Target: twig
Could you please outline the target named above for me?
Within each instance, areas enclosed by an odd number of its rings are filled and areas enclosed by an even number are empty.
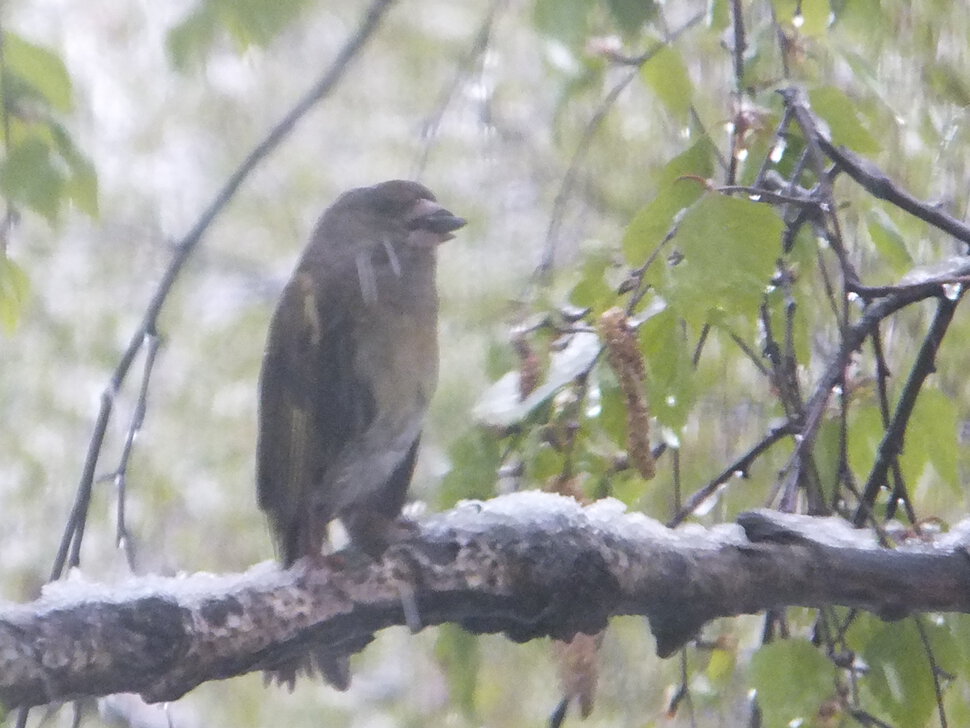
[[[875,197],[885,200],[918,218],[944,231],[970,246],[970,226],[946,213],[933,204],[918,199],[910,193],[903,189],[872,162],[842,147],[837,147],[822,134],[817,134],[817,140],[819,145],[835,164]]]
[[[819,204],[817,200],[810,198],[805,198],[771,191],[761,187],[738,185],[726,185],[715,188],[718,192],[726,194],[742,193],[748,195],[750,199],[760,202],[767,202],[775,204],[788,204],[817,209]]]
[[[422,125],[421,136],[425,141],[415,167],[414,179],[419,179],[424,171],[431,152],[432,144],[438,133],[443,118],[447,109],[465,80],[471,73],[473,67],[488,48],[497,10],[506,0],[493,0],[488,9],[467,53],[463,56],[451,81],[445,89],[431,114],[426,119]]]
[[[800,439],[788,462],[781,472],[785,474],[800,460],[802,452],[811,450],[827,404],[833,388],[842,381],[844,369],[853,353],[860,348],[865,340],[881,321],[904,307],[921,300],[941,295],[942,284],[936,281],[929,281],[918,286],[905,287],[869,306],[859,321],[847,329],[839,350],[829,363],[819,380],[814,393],[805,408],[805,416]],[[970,275],[970,263],[966,263],[957,273]]]
[[[764,452],[780,440],[797,432],[797,428],[791,422],[787,422],[771,430],[768,434],[752,448],[728,466],[718,475],[708,483],[689,497],[684,505],[666,525],[671,528],[675,527],[681,523],[708,498],[712,496],[723,484],[727,482],[738,473],[744,477],[756,459]]]
[[[742,351],[753,364],[759,372],[767,378],[771,378],[771,372],[764,364],[761,359],[753,349],[739,336],[735,333],[731,331],[730,336],[732,340]]]
[[[885,359],[880,332],[877,326],[871,337],[876,366],[876,375],[879,404],[883,427],[888,429],[890,422],[890,411],[887,382],[891,374]],[[898,458],[894,458],[891,465],[893,481],[893,489],[892,498],[887,509],[887,518],[894,518],[896,503],[902,501],[908,518],[914,529],[919,532],[920,528],[918,519],[911,501]]]
[[[580,167],[586,156],[593,138],[623,91],[639,74],[639,68],[634,68],[615,85],[603,100],[596,112],[585,127],[568,166],[554,201],[541,259],[533,274],[530,288],[546,283],[553,269],[559,240],[559,231],[564,216],[566,203],[571,195]],[[658,44],[656,51],[660,50],[666,44]]]
[[[734,96],[737,105],[734,111],[735,120],[732,126],[730,145],[730,157],[727,175],[727,185],[734,185],[737,179],[738,161],[738,154],[744,131],[738,121],[742,110],[744,63],[744,54],[746,47],[745,32],[741,0],[732,0],[731,6],[734,35],[732,53],[735,85]]]
[[[806,141],[807,161],[818,182],[817,188],[823,211],[831,224],[831,230],[826,230],[826,239],[838,258],[843,271],[843,286],[847,289],[852,285],[857,284],[860,279],[846,252],[841,233],[841,228],[837,214],[837,204],[833,194],[832,178],[824,169],[825,161],[819,138],[823,135],[819,132],[817,120],[808,109],[806,96],[803,90],[792,87],[781,91],[781,95],[801,128]]]
[[[919,350],[913,368],[901,394],[894,416],[877,451],[876,459],[862,493],[862,499],[852,520],[856,526],[861,526],[871,514],[880,488],[884,485],[889,467],[902,451],[906,428],[920,390],[927,377],[935,371],[935,357],[960,299],[952,300],[942,296],[930,329]]]
[[[741,0],[732,0],[732,17],[734,32],[734,43],[733,52],[734,72],[736,92],[740,94],[742,87],[744,72],[744,53],[747,48],[743,18]]]
[[[606,96],[584,129],[576,149],[570,161],[554,201],[541,260],[534,272],[530,284],[530,290],[546,283],[554,267],[559,231],[565,211],[566,202],[570,197],[581,165],[589,150],[591,141],[599,130],[603,122],[623,91],[639,74],[639,68],[704,18],[706,14],[702,12],[695,15],[669,37],[666,41],[658,43],[646,52],[632,60],[633,70],[621,79]]]
[[[116,545],[123,549],[132,573],[136,570],[135,558],[131,536],[127,529],[126,516],[126,499],[128,466],[133,452],[135,440],[142,427],[147,409],[147,399],[152,374],[161,339],[156,335],[147,337],[147,347],[139,394],[126,435],[118,468],[112,476],[117,488]]]
[[[760,189],[764,186],[765,178],[769,168],[773,163],[772,156],[772,152],[786,139],[792,116],[791,110],[786,107],[782,118],[776,129],[774,136],[774,143],[769,147],[769,151],[764,157],[753,184],[755,188]]]
[[[935,655],[924,624],[919,615],[914,615],[913,620],[926,655],[928,661],[933,683],[940,724],[940,728],[948,728],[948,722],[943,701],[943,689],[940,682],[940,673],[942,672]]]

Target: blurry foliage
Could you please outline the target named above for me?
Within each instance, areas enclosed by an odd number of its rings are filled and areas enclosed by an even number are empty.
[[[832,662],[806,639],[791,639],[767,644],[759,649],[751,659],[751,676],[752,686],[757,692],[763,723],[769,726],[781,726],[793,724],[811,725],[815,723],[821,707],[834,697],[836,686],[836,669]]]
[[[594,3],[558,5],[536,2],[535,26],[549,39],[551,67],[562,74],[556,131],[563,148],[578,136],[565,125],[573,111],[617,84],[614,68],[638,64],[641,82],[660,104],[644,114],[654,120],[656,147],[610,172],[638,179],[644,201],[614,246],[594,248],[559,278],[570,283],[560,297],[538,297],[534,304],[547,318],[526,340],[534,356],[552,363],[610,307],[622,305],[637,328],[647,376],[645,389],[657,424],[658,477],[648,483],[633,473],[626,455],[626,404],[602,357],[585,357],[578,376],[566,383],[553,363],[525,394],[514,385],[525,375],[519,361],[483,397],[476,413],[503,445],[504,486],[561,489],[565,482],[581,483],[587,497],[613,496],[658,518],[706,479],[780,417],[793,416],[839,339],[840,328],[857,319],[859,307],[844,293],[841,266],[815,222],[792,226],[793,238],[782,243],[793,215],[756,198],[729,197],[712,190],[727,171],[724,157],[734,153],[737,184],[760,183],[769,168],[809,189],[820,180],[802,157],[807,148],[801,127],[792,122],[780,138],[773,137],[784,110],[774,90],[798,78],[833,141],[898,173],[907,169],[900,153],[903,126],[919,120],[919,105],[907,106],[873,69],[886,62],[857,50],[879,32],[891,35],[911,19],[901,6],[781,2],[745,6],[744,100],[728,95],[727,76],[701,77],[690,40],[637,56],[678,23],[654,24],[653,9],[627,24]],[[930,663],[950,617],[931,628],[941,635],[922,645],[910,620],[906,639],[893,639],[891,626],[857,650],[881,664],[868,675],[848,670],[805,639],[766,643],[748,667],[764,725],[840,725],[853,710],[866,710],[896,725],[923,726],[937,705]],[[966,384],[938,377],[924,386],[909,422],[898,471],[918,514],[930,513],[937,503],[957,501],[947,520],[965,511],[959,432],[969,413]],[[855,356],[840,400],[833,398],[822,422],[814,454],[826,503],[841,503],[850,516],[848,484],[864,481],[887,431],[877,395],[872,356],[867,349]],[[866,282],[895,283],[921,260],[936,260],[952,251],[953,242],[846,182],[837,188],[848,258]],[[945,123],[926,133],[917,156],[938,154],[950,135],[966,133],[965,96],[952,52],[926,66],[924,88],[941,98],[933,113]],[[714,506],[719,520],[766,501],[793,441],[759,457],[741,481],[726,481],[695,515],[702,517]],[[882,334],[890,369],[906,372],[927,324],[926,310],[897,315],[904,335]],[[615,127],[605,122],[586,153],[593,176],[597,154],[609,155],[608,145],[625,143]],[[732,106],[733,151],[711,141],[720,121],[710,110]],[[902,187],[955,189],[962,171],[915,182],[904,174],[897,179]],[[713,4],[710,31],[733,28],[728,2]],[[714,650],[711,668],[719,680],[736,669],[729,651]],[[895,516],[895,504],[881,500],[874,507],[880,518]],[[893,413],[902,382],[889,381],[889,412]],[[941,366],[958,353],[944,345],[938,356]],[[958,674],[941,646],[944,675]],[[595,34],[619,33],[619,40],[590,40]],[[848,688],[849,683],[864,685],[864,700]],[[724,66],[730,62],[730,39],[725,34]],[[596,114],[631,115],[603,106]],[[842,616],[851,631],[859,631],[852,616]],[[494,417],[502,397],[507,418]],[[810,619],[801,626],[805,637],[817,622]],[[464,463],[455,451],[453,476]],[[680,453],[672,472],[670,452]],[[855,69],[857,81],[840,70]],[[675,138],[685,123],[691,131]]]
[[[239,52],[245,51],[251,45],[264,46],[276,38],[285,29],[299,18],[309,4],[309,0],[201,0],[182,21],[168,32],[167,47],[173,66],[183,71],[202,63],[217,42],[227,36]]]
[[[807,142],[796,123],[775,137],[786,109],[777,89],[800,83],[836,142],[870,159],[902,186],[964,218],[966,211],[970,92],[965,40],[970,34],[970,12],[946,2],[760,0],[742,4],[746,43],[741,78],[734,78],[732,2],[672,4],[632,0],[534,0],[526,4],[498,3],[494,33],[523,34],[529,63],[490,50],[463,81],[469,98],[488,97],[473,114],[488,143],[516,144],[495,175],[524,164],[538,193],[514,201],[542,219],[526,233],[514,228],[508,251],[489,249],[507,279],[524,278],[521,264],[543,245],[561,247],[561,267],[508,312],[503,302],[458,299],[512,321],[511,343],[466,330],[464,338],[486,337],[480,371],[493,379],[470,418],[449,412],[442,445],[447,467],[434,500],[443,509],[464,498],[487,498],[499,489],[549,488],[587,498],[612,496],[663,521],[791,411],[780,390],[789,385],[807,397],[847,324],[859,319],[860,300],[845,293],[840,261],[811,221],[784,241],[793,211],[757,197],[722,195],[717,185],[752,185],[769,169],[809,190],[820,181],[802,158]],[[600,697],[588,725],[742,725],[751,719],[750,691],[755,691],[763,725],[853,725],[856,710],[903,728],[925,726],[937,709],[934,668],[955,725],[970,717],[970,622],[966,616],[929,616],[889,625],[867,614],[792,609],[783,616],[792,639],[760,643],[750,620],[725,620],[705,630],[721,636],[687,651],[685,668],[645,659],[645,628],[620,625],[621,638],[605,641]],[[3,141],[0,186],[7,208],[4,240],[21,209],[57,226],[71,209],[95,219],[99,213],[98,177],[65,125],[75,105],[70,73],[56,53],[5,30],[2,55]],[[165,552],[167,523],[205,510],[221,491],[196,473],[246,473],[248,451],[240,445],[231,464],[206,462],[211,441],[227,431],[250,443],[252,433],[234,424],[254,380],[259,354],[248,350],[226,369],[179,370],[179,345],[171,345],[153,392],[155,418],[203,413],[175,463],[146,463],[131,516],[143,538]],[[970,454],[960,434],[970,419],[970,383],[962,373],[970,322],[959,308],[908,426],[898,468],[918,517],[952,522],[968,512],[964,482]],[[556,703],[548,687],[548,656],[471,637],[451,625],[437,630],[433,660],[442,672],[446,706],[413,711],[458,725],[520,725]],[[869,285],[893,285],[915,267],[967,252],[950,238],[841,177],[835,191],[847,259]],[[851,511],[851,485],[864,483],[886,431],[875,355],[868,344],[853,359],[821,422],[812,457],[827,502]],[[305,0],[199,0],[166,33],[168,60],[179,72],[204,70],[209,59],[293,40],[294,27],[321,11]],[[630,465],[627,399],[595,333],[601,314],[619,305],[639,340],[658,474],[647,483]],[[706,524],[732,519],[740,510],[772,502],[776,479],[797,444],[789,437],[723,483],[689,516]],[[892,414],[931,313],[914,305],[882,325],[881,340],[893,378],[885,381]],[[0,327],[9,334],[20,319],[35,270],[11,259],[4,244],[0,258]],[[391,49],[389,65],[424,69],[453,49],[423,35],[427,18],[417,11],[412,25],[396,28],[415,47]],[[224,353],[266,320],[242,305],[241,322],[208,324],[193,342]],[[562,239],[541,237],[556,186],[575,171]],[[513,204],[477,199],[473,181],[466,201],[496,230]],[[401,79],[430,115],[440,78]],[[118,334],[98,326],[92,344],[110,352]],[[897,501],[882,493],[874,512],[899,517]],[[213,557],[212,534],[197,531],[192,546]],[[477,381],[459,366],[441,370],[471,388]],[[246,260],[226,257],[220,265],[243,277]],[[379,695],[405,703],[405,689],[390,686]],[[156,442],[150,424],[137,453],[148,453]],[[409,140],[420,126],[410,117],[402,126]],[[468,288],[486,277],[464,271]],[[783,364],[792,381],[778,381]]]
[[[21,208],[41,216],[51,223],[57,223],[65,206],[71,204],[78,210],[93,217],[98,216],[98,185],[94,166],[77,147],[60,119],[73,111],[74,101],[71,80],[63,61],[54,51],[31,42],[15,33],[4,30],[0,39],[0,137],[2,141],[2,157],[0,161],[0,189],[6,209],[0,226],[0,330],[10,336],[16,327],[29,292],[29,277],[26,271],[8,256],[8,237]]]

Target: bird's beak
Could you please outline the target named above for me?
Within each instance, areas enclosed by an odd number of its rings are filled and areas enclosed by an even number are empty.
[[[436,202],[426,199],[420,199],[414,205],[407,218],[408,227],[412,232],[412,237],[420,237],[423,241],[428,237],[434,237],[436,243],[441,243],[453,238],[452,232],[466,225],[466,220],[456,216]],[[432,236],[414,236],[414,232],[432,233]]]

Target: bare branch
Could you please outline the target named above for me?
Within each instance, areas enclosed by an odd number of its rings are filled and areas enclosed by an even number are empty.
[[[902,188],[872,162],[840,146],[836,146],[829,140],[820,134],[818,140],[820,146],[836,165],[875,197],[885,200],[918,218],[948,233],[970,246],[970,226],[942,211],[938,206],[920,200]]]
[[[941,298],[932,324],[920,349],[912,370],[901,394],[895,414],[877,451],[876,460],[865,485],[858,508],[853,519],[855,525],[862,525],[871,514],[879,491],[886,483],[887,473],[902,451],[906,430],[919,393],[927,377],[935,371],[936,355],[948,328],[960,299]]]
[[[613,615],[646,614],[662,657],[671,656],[710,619],[793,605],[814,607],[833,604],[864,608],[891,619],[926,610],[970,612],[970,523],[960,524],[937,542],[880,549],[871,531],[852,530],[845,521],[760,511],[742,514],[738,524],[672,530],[610,499],[585,507],[568,497],[527,491],[486,502],[472,502],[424,521],[414,536],[391,547],[379,563],[346,551],[329,558],[321,568],[309,569],[301,562],[286,572],[264,563],[240,575],[135,579],[116,589],[68,582],[51,585],[38,603],[0,608],[0,702],[10,707],[122,692],[138,692],[148,701],[174,700],[201,683],[270,667],[313,647],[345,652],[361,650],[378,630],[407,622],[401,598],[402,586],[411,593],[424,626],[455,621],[474,633],[501,632],[519,642],[547,635],[559,639],[601,630]]]

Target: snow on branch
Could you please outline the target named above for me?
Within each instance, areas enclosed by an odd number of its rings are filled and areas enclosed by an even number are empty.
[[[646,615],[662,656],[671,655],[711,619],[788,605],[817,606],[837,604],[865,608],[891,620],[917,611],[970,611],[970,521],[961,524],[936,541],[881,548],[871,531],[855,530],[842,520],[757,511],[742,514],[738,523],[706,528],[690,524],[672,530],[609,499],[585,507],[559,495],[529,492],[466,504],[423,521],[414,536],[391,547],[379,563],[345,550],[310,568],[302,562],[286,572],[267,562],[238,575],[195,574],[179,578],[140,577],[115,587],[72,581],[51,584],[38,601],[23,605],[0,605],[0,702],[8,708],[122,692],[140,693],[147,701],[173,700],[203,682],[266,668],[303,653],[310,644],[339,653],[360,651],[378,630],[393,625],[425,626],[455,621],[475,633],[500,632],[519,642],[547,635],[565,640],[578,632],[600,631],[613,615]]]

